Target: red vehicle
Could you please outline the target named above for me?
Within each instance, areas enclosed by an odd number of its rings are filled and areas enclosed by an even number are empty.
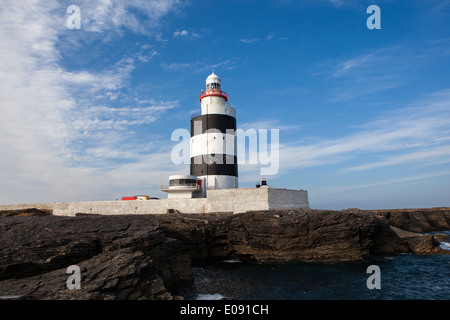
[[[122,199],[122,201],[129,200],[135,200],[138,198],[135,196],[131,196],[133,197],[122,197],[121,201]]]

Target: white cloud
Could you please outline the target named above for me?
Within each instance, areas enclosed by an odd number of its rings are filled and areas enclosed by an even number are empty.
[[[199,34],[194,31],[189,31],[184,29],[182,30],[178,30],[173,33],[174,38],[175,37],[182,38],[199,38],[200,36],[200,34]]]
[[[338,63],[334,72],[333,76],[336,77],[340,77],[348,74],[356,69],[360,69],[363,68],[366,70],[368,63],[372,66],[374,61],[379,62],[380,62],[380,60],[379,55],[375,54],[367,54],[360,56]]]
[[[330,3],[334,5],[340,7],[338,6],[342,6],[344,1],[342,0],[329,0]]]
[[[246,43],[247,44],[256,42],[262,40],[257,38],[250,39],[242,38],[238,41],[244,43]]]
[[[315,190],[321,197],[328,195],[336,193],[343,193],[354,190],[359,190],[365,188],[370,188],[382,186],[410,183],[444,176],[450,175],[450,171],[438,171],[440,172],[430,173],[419,175],[389,179],[385,179],[365,184],[360,184],[332,186],[322,187]]]
[[[167,110],[177,107],[177,101],[153,101],[126,105],[122,109],[108,104],[109,99],[118,99],[139,57],[125,57],[103,71],[96,72],[84,70],[71,71],[61,66],[60,36],[65,33],[65,6],[60,2],[49,0],[43,5],[40,1],[24,0],[3,3],[0,12],[1,27],[0,66],[0,98],[2,102],[2,115],[0,119],[0,148],[2,152],[0,159],[0,174],[3,183],[0,189],[0,203],[48,201],[88,200],[89,194],[102,194],[106,197],[110,190],[124,188],[126,184],[125,176],[133,177],[137,186],[159,184],[138,171],[140,161],[150,161],[146,165],[160,173],[172,168],[166,144],[144,143],[138,139],[133,141],[134,145],[123,143],[134,133],[128,129],[139,125],[152,123]],[[95,2],[85,1],[80,3],[84,30],[99,32],[109,29],[127,27],[138,32],[133,26],[132,14],[125,9],[133,7],[140,8],[145,6],[144,13],[158,20],[179,1],[125,1],[121,2],[104,0]],[[133,163],[111,164],[114,158],[128,159]],[[143,151],[150,151],[155,157],[143,156]],[[143,55],[154,55],[153,51],[143,51]],[[123,180],[111,180],[117,176]],[[145,26],[154,26],[150,23]]]
[[[50,71],[52,77],[59,77],[62,84],[70,88],[70,90],[82,90],[91,94],[95,92],[99,92],[103,90],[112,91],[118,90],[123,87],[126,80],[135,67],[135,63],[133,58],[125,57],[119,61],[109,69],[96,73],[84,70],[82,71],[69,71],[59,68]]]
[[[176,31],[172,34],[176,37],[188,36],[189,34],[190,33],[186,30],[182,30],[180,31]]]
[[[154,0],[150,1],[146,0],[103,0],[93,1],[85,0],[77,4],[81,10],[83,24],[82,28],[88,31],[101,33],[106,30],[111,30],[120,31],[121,28],[127,28],[134,32],[148,34],[154,28],[158,28],[161,22],[161,18],[171,11],[177,6],[182,4],[180,0]],[[144,22],[133,13],[138,12],[148,18]]]
[[[208,68],[226,68],[224,69],[234,68],[235,66],[233,62],[231,60],[227,59],[227,60],[222,61],[218,63],[210,65]]]
[[[137,59],[142,62],[147,62],[153,58],[154,57],[159,55],[159,53],[158,51],[153,49],[149,50],[146,48],[142,48],[142,49],[137,55]]]
[[[323,139],[313,144],[305,145],[284,145],[280,145],[280,167],[283,172],[296,168],[310,167],[336,163],[344,163],[350,160],[357,159],[359,154],[363,153],[379,157],[379,161],[361,164],[347,168],[344,172],[367,170],[385,166],[400,165],[410,163],[424,164],[436,162],[442,163],[442,159],[450,154],[450,94],[450,90],[444,90],[431,95],[428,100],[409,107],[404,108],[388,113],[383,117],[356,127],[357,131],[350,135],[334,139]]]
[[[239,125],[239,129],[240,128],[244,130],[253,129],[257,130],[262,129],[277,129],[281,131],[295,131],[300,129],[300,125],[290,125],[282,124],[281,125],[280,120],[274,119],[267,119],[258,121],[254,122],[248,123],[243,123]]]
[[[359,0],[324,0],[327,2],[336,7],[350,6],[353,7],[356,5],[360,4],[361,1]]]
[[[403,86],[414,79],[414,71],[423,63],[436,55],[431,49],[419,50],[415,52],[401,45],[381,48],[369,53],[365,53],[342,60],[322,61],[311,74],[314,76],[320,76],[327,87],[327,89],[333,96],[332,101],[339,101],[352,99],[357,97]]]
[[[236,68],[237,68],[237,61],[235,60],[228,59],[215,63],[211,63],[204,61],[199,61],[195,66],[195,72],[203,74],[204,73],[211,73],[214,69],[216,73],[221,71],[219,70],[232,70]]]
[[[270,33],[264,38],[243,38],[239,39],[239,42],[246,43],[244,44],[249,44],[257,42],[264,40],[270,40],[274,39],[275,35],[274,33]],[[285,38],[282,39],[285,40]],[[280,40],[282,40],[281,38]]]
[[[169,64],[162,62],[164,63],[161,63],[162,68],[168,70],[178,70],[188,68],[190,68],[195,64],[191,63],[169,63]]]
[[[174,62],[170,63],[162,62],[161,67],[166,70],[173,70],[192,69],[196,73],[200,73],[211,72],[215,69],[216,70],[231,70],[236,68],[236,62],[229,59],[215,63],[209,63],[204,59],[198,61],[192,62]]]
[[[423,162],[427,163],[431,160],[433,163],[437,163],[441,164],[450,162],[450,146],[448,145],[435,148],[427,148],[422,151],[407,153],[396,156],[387,157],[386,159],[377,162],[373,162],[344,169],[344,172],[352,172],[365,170],[369,170],[382,167],[407,164],[419,162],[419,163]]]
[[[448,9],[450,6],[450,0],[443,0],[437,3],[431,10],[436,14],[444,14]]]
[[[419,70],[431,63],[438,61],[450,54],[448,38],[447,39],[431,40],[413,48],[407,44],[403,44],[387,47],[382,47],[367,53],[363,53],[356,56],[351,56],[345,59],[321,61],[316,67],[311,69],[311,75],[316,77],[319,76],[332,96],[331,101],[338,101],[348,100],[361,96],[396,88],[402,87],[418,79],[416,78]]]

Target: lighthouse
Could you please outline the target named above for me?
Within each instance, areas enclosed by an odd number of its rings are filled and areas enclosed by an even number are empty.
[[[206,89],[200,93],[201,110],[201,114],[194,114],[191,119],[190,160],[190,174],[203,180],[205,185],[206,189],[229,189],[238,187],[238,177],[236,125],[236,113],[235,108],[228,103],[228,95],[221,88],[221,79],[214,72],[206,78]]]

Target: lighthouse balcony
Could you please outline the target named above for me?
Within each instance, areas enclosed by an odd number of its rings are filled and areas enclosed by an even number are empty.
[[[212,114],[221,114],[228,115],[234,117],[236,117],[236,110],[234,106],[227,103],[228,104],[222,105],[214,105],[202,104],[202,110],[196,112],[191,115],[191,120],[201,115]]]
[[[204,97],[211,96],[219,96],[224,98],[226,102],[228,99],[228,94],[220,90],[215,89],[211,89],[200,93],[200,99],[201,101]]]

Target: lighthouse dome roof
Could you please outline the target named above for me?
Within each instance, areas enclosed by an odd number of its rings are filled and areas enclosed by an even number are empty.
[[[206,80],[207,85],[209,83],[220,83],[221,81],[218,75],[217,76],[214,72],[208,76]]]

